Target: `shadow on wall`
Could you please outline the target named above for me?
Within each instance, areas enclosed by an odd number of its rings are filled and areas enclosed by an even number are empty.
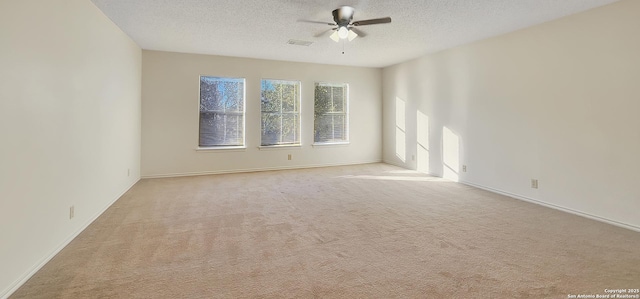
[[[443,150],[443,178],[449,179],[455,181],[459,181],[459,148],[460,144],[458,135],[448,128],[443,126],[443,144],[442,142]]]
[[[417,159],[417,170],[424,173],[430,173],[429,160],[430,159],[429,150],[429,117],[420,111],[417,111],[417,143],[416,147]]]
[[[397,157],[404,163],[406,162],[406,126],[405,101],[396,96],[396,104],[395,102],[396,109],[395,113],[396,113],[395,121],[396,125],[396,132],[395,136],[396,140],[395,152]]]

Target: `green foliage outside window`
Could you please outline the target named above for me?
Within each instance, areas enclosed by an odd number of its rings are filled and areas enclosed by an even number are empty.
[[[348,84],[343,84],[315,83],[314,110],[314,143],[333,143],[348,142]]]
[[[262,118],[261,145],[265,146],[272,145],[281,145],[300,144],[300,81],[271,80],[262,80],[261,89],[261,110]]]
[[[245,80],[240,78],[223,78],[217,77],[201,76],[200,81],[200,115],[199,138],[199,146],[204,147],[227,146],[244,146],[244,90]]]

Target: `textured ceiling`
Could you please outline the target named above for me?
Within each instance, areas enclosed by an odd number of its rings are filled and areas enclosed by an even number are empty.
[[[107,16],[144,49],[165,51],[219,55],[329,64],[377,67],[383,67],[445,49],[513,31],[617,1],[613,0],[100,0],[99,0],[92,0]],[[354,21],[390,16],[393,23],[358,27],[368,36],[343,43],[336,43],[327,36],[313,36],[331,27],[327,25],[299,22],[299,19],[333,22],[331,11],[343,4],[355,7]],[[290,45],[286,42],[291,39],[314,42],[309,46]]]

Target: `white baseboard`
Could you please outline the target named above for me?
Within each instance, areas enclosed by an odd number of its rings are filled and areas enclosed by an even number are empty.
[[[392,165],[406,169],[410,169],[407,166],[402,163],[397,163],[396,161],[392,161],[385,160],[381,161],[386,164]],[[412,168],[411,170],[413,170]]]
[[[369,161],[363,161],[344,163],[313,164],[306,165],[286,166],[255,168],[242,169],[222,170],[195,172],[178,173],[145,175],[141,176],[142,179],[163,178],[175,177],[194,176],[206,175],[223,174],[235,173],[258,172],[266,171],[299,169],[324,167],[343,166],[363,164],[380,163],[383,161],[381,160],[371,160]]]
[[[67,238],[54,250],[50,254],[35,265],[19,279],[12,284],[0,294],[0,298],[6,299],[12,294],[47,263],[83,231],[101,215],[134,185],[139,181],[135,181],[102,209],[86,222],[83,226]],[[590,214],[520,195],[497,189],[480,185],[466,181],[460,181],[460,183],[502,195],[551,208],[605,223],[635,231],[640,232],[640,227]],[[354,165],[360,164],[379,163],[383,160],[376,160],[374,161],[366,161],[351,163],[303,165],[245,169],[200,172],[180,173],[142,176],[141,179],[146,178],[158,178],[190,176],[218,174],[282,170],[324,167]],[[404,166],[391,163],[385,161],[385,163],[405,168]]]
[[[292,166],[285,166],[247,169],[225,170],[200,172],[178,173],[167,174],[149,175],[142,176],[143,179],[190,176],[235,173],[266,171],[297,169],[351,165],[375,163],[385,163],[407,169],[407,166],[393,161],[381,160],[376,160],[372,161],[367,161],[348,163],[319,164]],[[549,203],[539,200],[497,189],[480,185],[466,181],[460,180],[459,183],[467,185],[520,200],[540,205],[561,211],[609,224],[635,231],[640,232],[640,227],[626,223],[621,222],[594,215],[565,207]],[[441,177],[440,175],[432,173],[426,173],[432,176]]]
[[[621,222],[605,218],[600,216],[594,215],[569,208],[539,200],[516,194],[498,189],[493,188],[480,185],[466,181],[459,181],[460,183],[474,187],[520,200],[540,205],[561,211],[590,219],[609,224],[631,230],[635,231],[640,232],[640,227],[626,223]]]
[[[47,256],[34,266],[6,289],[0,293],[0,298],[6,299],[16,291],[28,280],[45,265],[92,223],[139,181],[139,178],[113,199],[102,209],[91,218],[82,226],[68,237]]]
[[[540,205],[568,213],[605,223],[631,230],[640,232],[640,227],[635,225],[630,224],[583,212],[569,208],[539,200],[516,194],[502,190],[481,185],[462,180],[458,180],[459,183],[474,187],[520,200]],[[390,161],[384,160],[383,162],[387,164],[393,165],[407,169],[408,167],[394,161]],[[428,174],[433,176],[442,177],[441,175],[429,172]]]

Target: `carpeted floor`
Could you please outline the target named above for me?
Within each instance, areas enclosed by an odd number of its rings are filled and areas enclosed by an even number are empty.
[[[604,289],[640,288],[640,233],[624,229],[384,164],[368,164],[355,166],[144,180],[137,184],[16,292],[11,298],[564,298],[572,294],[605,294]]]

